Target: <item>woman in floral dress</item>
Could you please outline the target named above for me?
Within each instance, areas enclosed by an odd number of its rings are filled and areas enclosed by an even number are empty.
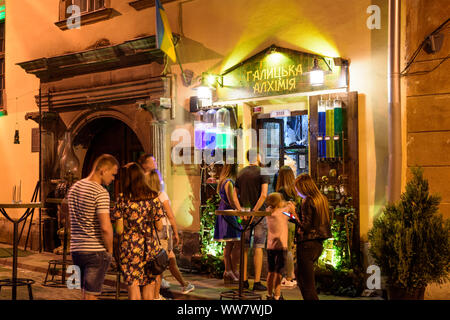
[[[138,164],[133,162],[123,166],[120,178],[121,192],[112,214],[112,219],[116,221],[116,232],[123,235],[120,247],[120,266],[126,282],[128,286],[128,295],[130,300],[153,300],[154,294],[155,277],[147,268],[148,263],[158,254],[161,249],[155,231],[163,227],[160,220],[163,215],[162,206],[158,198],[158,194],[151,190],[148,184],[143,171]],[[140,288],[142,286],[142,295]]]

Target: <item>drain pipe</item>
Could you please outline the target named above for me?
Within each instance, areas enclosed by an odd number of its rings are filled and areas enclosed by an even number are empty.
[[[401,103],[400,99],[401,95],[400,86],[400,29],[401,11],[400,0],[389,0],[389,17],[388,62],[388,101],[389,105],[388,126],[388,148],[389,156],[388,179],[387,201],[391,202],[400,200],[401,188],[402,162],[401,117]]]

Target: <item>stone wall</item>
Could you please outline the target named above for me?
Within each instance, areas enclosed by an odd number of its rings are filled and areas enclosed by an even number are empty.
[[[424,176],[429,182],[431,192],[440,194],[442,198],[440,209],[444,216],[450,218],[450,87],[450,59],[442,60],[450,53],[450,40],[448,27],[440,33],[445,35],[442,48],[434,54],[428,54],[422,49],[408,72],[414,72],[434,69],[439,63],[443,63],[433,71],[423,74],[409,75],[405,78],[406,88],[407,146],[407,156],[408,178],[410,175],[409,169],[413,166],[420,166],[424,168]],[[410,58],[426,36],[432,32],[447,19],[450,8],[450,3],[437,0],[412,0],[406,2],[406,60]]]
[[[414,72],[433,69],[442,62],[434,71],[424,74],[410,75],[405,78],[406,88],[407,155],[408,179],[410,176],[410,167],[415,166],[421,166],[424,170],[424,177],[428,179],[431,193],[440,193],[442,197],[440,209],[445,218],[450,218],[450,94],[450,59],[443,60],[450,52],[450,36],[448,27],[441,32],[444,36],[442,48],[434,54],[428,54],[422,49],[408,72]],[[449,1],[431,0],[407,0],[406,5],[406,60],[410,58],[425,37],[432,32],[446,20],[450,11],[450,5]],[[448,299],[450,294],[450,282],[441,286],[436,284],[427,286],[424,299]]]

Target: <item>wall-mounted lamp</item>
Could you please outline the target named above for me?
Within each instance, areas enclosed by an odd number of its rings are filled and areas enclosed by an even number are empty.
[[[269,65],[276,65],[283,61],[285,59],[285,55],[277,50],[277,47],[273,46],[267,51],[267,55],[266,58]]]
[[[223,88],[223,78],[221,75],[217,75],[205,73],[203,73],[201,79],[201,83],[197,86],[193,88],[197,93],[196,95],[198,99],[199,106],[200,108],[207,107],[212,105],[212,101],[213,93],[216,89],[216,84]]]
[[[310,77],[310,84],[313,86],[319,86],[324,84],[324,74],[327,73],[332,72],[332,70],[325,58],[321,57],[325,62],[328,68],[328,70],[324,71],[318,64],[318,59],[314,57],[314,65],[310,71],[309,73]]]
[[[211,87],[216,87],[216,83],[217,84],[221,87],[223,87],[223,76],[209,73],[203,73],[202,76],[202,84],[205,84]]]

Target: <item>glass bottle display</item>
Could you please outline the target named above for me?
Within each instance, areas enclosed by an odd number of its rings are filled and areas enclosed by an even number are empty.
[[[231,136],[230,119],[230,115],[229,111],[225,108],[220,108],[217,112],[215,116],[216,130],[216,139],[217,137],[216,144],[217,148],[222,149],[226,149],[231,147]]]
[[[318,157],[321,158],[325,158],[326,156],[326,141],[324,140],[326,133],[326,108],[325,101],[321,99],[321,100],[318,101],[318,136],[322,138],[323,139],[318,141]]]
[[[216,127],[215,118],[216,110],[212,109],[209,109],[204,116],[205,136],[205,148],[207,149],[211,149],[211,150],[216,148]]]
[[[326,100],[326,136],[330,138],[326,142],[326,154],[327,158],[331,158],[335,157],[334,142],[333,138],[334,134],[334,105],[332,100]]]
[[[342,102],[343,101],[335,99],[333,105],[334,103],[334,134],[335,136],[339,136],[339,139],[334,141],[335,152],[335,156],[340,158],[344,155],[342,153],[343,133],[342,135],[343,129],[343,119],[342,106]]]
[[[196,149],[204,149],[206,144],[205,137],[205,128],[204,117],[205,113],[202,109],[196,113],[196,118],[194,122],[194,145]]]

